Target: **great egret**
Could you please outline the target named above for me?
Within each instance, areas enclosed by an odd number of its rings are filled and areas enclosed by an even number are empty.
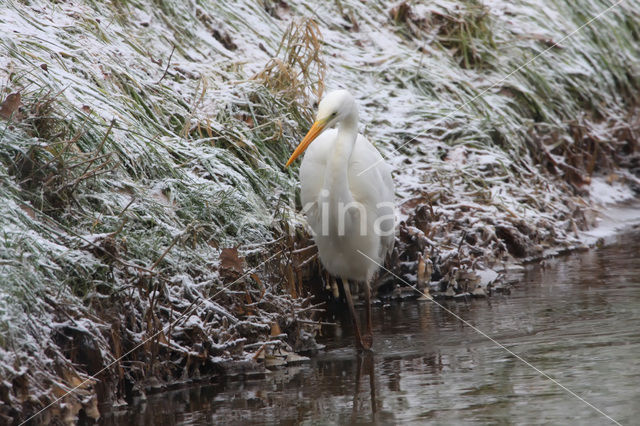
[[[369,350],[372,345],[371,295],[370,282],[378,267],[392,250],[394,242],[394,188],[390,168],[373,145],[357,131],[358,119],[358,108],[352,95],[347,90],[338,90],[328,94],[319,104],[316,119],[311,128],[286,163],[287,167],[306,150],[300,169],[301,199],[318,249],[320,260],[329,273],[341,279],[354,326],[357,349]],[[367,328],[365,334],[361,335],[350,291],[348,280],[364,283]]]

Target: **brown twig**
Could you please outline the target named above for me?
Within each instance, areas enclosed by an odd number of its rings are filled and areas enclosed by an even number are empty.
[[[159,84],[165,77],[168,71],[172,57],[176,47],[175,44],[173,44],[171,52],[168,59],[166,68],[165,68],[164,72],[161,77],[156,83],[157,84]]]
[[[152,272],[155,268],[175,245],[180,239],[183,235],[181,233],[174,238],[172,242],[162,254],[153,264],[150,269]]]

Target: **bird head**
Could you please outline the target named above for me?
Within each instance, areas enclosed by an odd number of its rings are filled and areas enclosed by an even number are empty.
[[[334,126],[348,117],[354,115],[357,122],[357,110],[355,101],[352,95],[346,90],[337,90],[329,93],[322,99],[318,107],[315,121],[306,135],[294,151],[286,164],[286,168],[309,147],[312,141],[316,139],[323,131]]]

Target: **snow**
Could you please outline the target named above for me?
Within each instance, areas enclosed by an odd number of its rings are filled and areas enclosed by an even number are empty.
[[[614,181],[601,176],[596,176],[591,179],[589,187],[589,193],[590,197],[595,203],[603,205],[614,204],[619,204],[634,199],[635,195],[629,185],[622,182]]]
[[[491,269],[487,269],[483,270],[476,270],[475,272],[480,278],[480,286],[485,287],[489,284],[493,283],[499,276],[498,272],[495,271]]]
[[[240,322],[231,307],[210,298],[224,281],[217,270],[218,247],[241,245],[244,254],[257,254],[255,245],[272,239],[285,217],[292,235],[305,225],[295,203],[297,176],[282,170],[275,157],[258,147],[255,128],[232,126],[227,118],[256,106],[248,99],[257,84],[253,78],[277,50],[287,26],[303,17],[312,17],[318,24],[324,40],[321,57],[327,63],[326,90],[348,87],[359,101],[362,131],[393,164],[400,221],[409,221],[421,203],[434,209],[428,223],[435,234],[426,235],[415,226],[406,227],[446,259],[468,255],[462,232],[485,235],[489,244],[497,245],[493,225],[530,225],[543,235],[549,223],[557,243],[569,246],[583,239],[594,242],[639,221],[639,206],[610,207],[633,198],[631,178],[592,177],[585,198],[570,192],[559,176],[551,176],[535,165],[524,147],[537,123],[501,90],[508,88],[540,101],[542,121],[559,131],[577,117],[567,91],[553,93],[556,88],[576,90],[623,117],[605,71],[600,49],[580,34],[532,65],[530,74],[517,73],[476,100],[476,95],[504,77],[510,70],[546,47],[540,38],[556,41],[577,26],[561,4],[485,0],[497,55],[483,67],[462,69],[455,48],[442,49],[432,42],[438,38],[436,25],[417,37],[408,37],[406,25],[388,20],[392,3],[345,0],[339,3],[356,18],[359,30],[345,31],[346,21],[333,2],[292,0],[279,20],[268,15],[260,1],[175,3],[175,15],[168,18],[156,3],[143,1],[127,5],[125,13],[105,4],[94,7],[83,1],[56,3],[34,0],[27,5],[8,2],[0,6],[0,39],[9,54],[0,53],[0,78],[33,97],[50,90],[57,95],[68,120],[85,105],[92,107],[91,120],[103,124],[118,120],[107,145],[132,172],[119,171],[77,198],[86,207],[87,198],[98,204],[89,223],[74,234],[51,222],[34,223],[14,200],[22,197],[19,185],[1,170],[14,192],[1,194],[2,244],[0,278],[9,290],[0,292],[0,324],[11,324],[10,340],[41,355],[60,316],[35,297],[44,294],[73,309],[76,316],[89,315],[66,282],[73,270],[113,269],[113,291],[130,290],[132,311],[139,314],[150,308],[148,296],[181,310],[200,297],[203,302],[181,327],[220,331],[222,321],[267,330],[271,312],[249,322]],[[172,273],[164,290],[137,289],[136,268],[121,268],[98,258],[86,246],[111,236],[121,223],[117,217],[126,206],[135,230],[128,234],[129,253],[163,252],[175,236],[196,236],[165,254],[166,270],[160,265],[158,274]],[[272,138],[270,144],[291,144],[303,129],[285,108],[278,110],[282,96],[275,94],[270,117],[289,130]],[[571,228],[573,212],[591,204],[605,206],[597,227],[576,239]],[[410,1],[413,17],[428,19],[434,11],[444,14],[463,11],[459,2],[440,0],[426,4]],[[180,127],[209,122],[216,137],[199,140],[185,138]],[[238,50],[228,51],[196,16],[210,14],[212,27],[230,35]],[[613,127],[606,120],[590,124],[591,138],[608,141]],[[566,159],[552,148],[574,142],[563,132],[548,145],[549,157],[563,165]],[[247,166],[237,154],[216,144],[225,138],[239,145],[234,148],[255,160],[255,167]],[[0,367],[14,374],[15,353],[0,350]],[[487,264],[474,268],[485,285],[499,277]],[[216,214],[231,206],[232,224],[219,225]],[[203,243],[196,235],[203,228],[218,232]],[[135,264],[148,268],[159,256],[135,259]],[[98,323],[87,320],[79,323],[87,333],[94,333]],[[202,200],[208,207],[190,215],[189,205]],[[553,109],[555,95],[566,98],[561,113]],[[75,221],[73,207],[62,212],[62,220]],[[620,57],[634,57],[631,47],[621,47]],[[579,88],[555,80],[579,78]],[[146,103],[144,109],[131,99],[135,91]],[[598,77],[602,89],[587,90]],[[535,87],[536,76],[550,87]],[[139,330],[130,335],[142,339],[147,333]],[[236,226],[236,235],[228,233],[228,226]],[[180,125],[168,124],[175,115]],[[169,64],[173,43],[178,44]],[[549,71],[545,60],[557,66]],[[20,303],[29,299],[29,311]]]
[[[595,226],[589,230],[581,232],[581,238],[584,244],[591,246],[601,241],[608,242],[613,239],[615,235],[632,227],[640,225],[640,205],[635,199],[632,203],[625,205],[609,205],[599,209]]]

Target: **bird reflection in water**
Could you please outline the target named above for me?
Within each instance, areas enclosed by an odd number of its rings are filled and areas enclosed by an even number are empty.
[[[375,422],[376,419],[377,407],[375,380],[375,372],[373,355],[370,351],[357,355],[356,364],[356,370],[355,387],[353,400],[352,417],[351,422],[355,424],[360,414],[365,414],[366,412],[365,408],[366,394],[362,398],[360,394],[360,386],[363,374],[369,376],[369,386],[371,415],[372,417],[371,421]]]

